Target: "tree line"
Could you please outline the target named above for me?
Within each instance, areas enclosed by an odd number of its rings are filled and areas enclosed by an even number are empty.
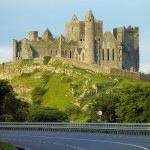
[[[100,117],[96,115],[98,113],[96,112],[100,110],[104,113],[103,114],[101,117],[101,121],[108,122],[121,122],[141,123],[145,123],[150,122],[150,84],[140,84],[128,85],[128,84],[120,88],[112,90],[108,92],[104,91],[100,93],[98,97],[94,100],[93,100],[90,111],[89,116],[89,122],[98,122]]]
[[[26,122],[24,121],[33,122],[57,122],[68,121],[68,117],[66,113],[59,110],[55,108],[43,107],[37,104],[30,104],[26,102],[20,100],[14,92],[12,87],[7,80],[0,80],[0,121],[3,122]]]
[[[85,112],[85,115],[88,116],[88,122],[118,122],[145,123],[150,122],[150,84],[143,84],[137,83],[131,85],[127,84],[118,88],[109,90],[105,89],[98,94],[96,98],[94,98],[91,104],[88,112]],[[43,107],[41,105],[41,98],[44,92],[42,88],[35,88],[32,92],[33,105],[28,103],[20,100],[14,92],[12,87],[7,80],[0,80],[0,120],[5,122],[14,121],[22,122],[26,121],[31,122],[65,122],[65,121],[69,122],[69,115],[79,114],[83,113],[80,108],[71,107],[64,112],[59,110],[55,108]],[[100,121],[100,117],[96,114],[100,109],[103,113]]]

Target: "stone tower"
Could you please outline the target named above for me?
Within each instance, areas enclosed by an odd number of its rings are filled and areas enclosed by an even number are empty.
[[[16,61],[17,59],[17,40],[13,39],[13,61]]]
[[[30,31],[28,34],[30,42],[31,41],[36,41],[38,38],[38,31]]]
[[[95,53],[94,55],[95,51],[95,43],[94,45],[95,38],[95,34],[94,30],[95,32],[94,25],[94,17],[90,9],[87,13],[87,15],[85,17],[85,49],[86,53],[85,58],[85,62],[89,64],[95,64],[95,55],[94,57]]]
[[[123,50],[122,55],[122,68],[125,69],[129,70],[133,69],[134,71],[138,71],[139,69],[139,29],[138,27],[134,27],[130,26],[127,28],[123,27],[119,28],[115,28],[114,31],[114,35],[116,39],[122,47]]]

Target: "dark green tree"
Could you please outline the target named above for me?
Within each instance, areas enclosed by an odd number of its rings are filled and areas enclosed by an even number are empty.
[[[60,111],[57,109],[50,108],[46,107],[42,107],[38,105],[35,105],[31,106],[29,110],[29,114],[27,118],[27,121],[32,122],[61,122],[68,121],[68,117],[67,114],[61,111]]]
[[[31,94],[33,103],[36,104],[40,104],[42,101],[42,97],[45,93],[46,92],[44,88],[42,87],[38,87],[34,88]]]
[[[103,113],[103,115],[101,117],[101,121],[111,122],[115,122],[117,117],[115,113],[116,103],[117,103],[119,99],[118,94],[114,93],[116,92],[111,92],[107,94],[106,95],[104,91],[103,93],[100,94],[98,98],[94,100],[92,106],[91,104],[90,117],[89,121],[96,122],[98,121],[100,117],[97,114],[97,113],[100,109]]]
[[[3,99],[8,93],[12,93],[13,91],[12,87],[13,86],[9,85],[9,82],[5,80],[0,80],[0,106],[2,103]]]
[[[19,108],[20,110],[22,106],[25,106],[24,109],[26,108],[26,112],[27,114],[28,103],[24,102],[23,102],[19,99],[17,99],[12,87],[9,83],[8,81],[4,80],[0,80],[0,121],[18,121],[21,119],[18,119],[22,117],[21,121],[25,121],[23,115],[26,115],[22,113],[22,115],[17,115]]]
[[[150,104],[150,86],[148,85],[136,84],[138,85],[129,85],[122,88],[120,92],[120,100],[116,105],[116,113],[118,117],[118,121],[121,122],[148,122],[149,119],[150,121],[150,114],[149,116],[150,110],[149,112]]]

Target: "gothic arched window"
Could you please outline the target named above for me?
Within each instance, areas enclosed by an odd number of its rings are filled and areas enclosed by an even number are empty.
[[[114,53],[114,49],[112,49],[112,59],[114,62],[114,56],[115,58]]]
[[[104,49],[102,49],[102,60],[104,60]]]
[[[70,50],[70,58],[72,58],[72,54]]]
[[[107,60],[109,60],[109,49],[107,49]]]

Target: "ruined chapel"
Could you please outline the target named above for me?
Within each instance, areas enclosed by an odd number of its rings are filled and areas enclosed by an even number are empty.
[[[93,14],[90,9],[86,15],[84,21],[80,21],[75,15],[72,17],[71,21],[66,23],[66,33],[65,37],[61,34],[59,38],[54,38],[52,33],[47,28],[41,37],[38,36],[38,31],[32,31],[28,33],[28,39],[25,38],[20,41],[13,39],[13,61],[17,61],[19,60],[37,58],[46,56],[57,57],[64,57],[76,60],[76,61],[83,62],[89,64],[93,64],[104,67],[106,66],[109,67],[121,69],[139,71],[139,28],[130,26],[126,28],[125,27],[115,28],[113,30],[113,34],[109,31],[103,32],[103,22],[95,19]]]

